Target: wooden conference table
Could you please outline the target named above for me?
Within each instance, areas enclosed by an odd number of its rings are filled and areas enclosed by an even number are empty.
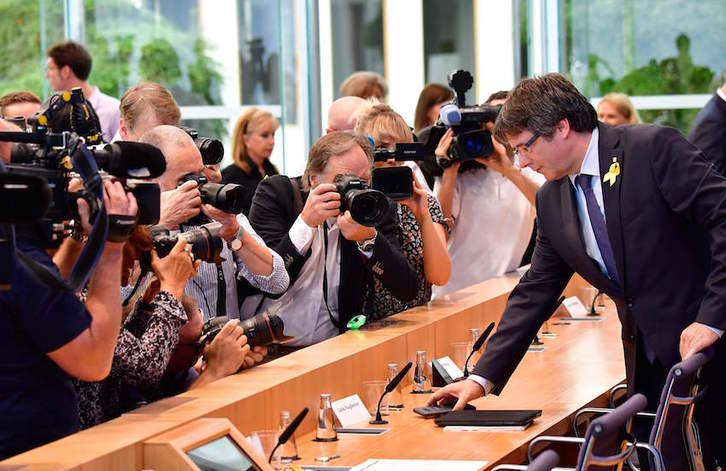
[[[295,414],[305,406],[311,411],[297,432],[301,463],[314,464],[317,456],[339,454],[340,458],[328,463],[333,466],[356,465],[370,458],[463,459],[488,461],[488,467],[503,462],[520,462],[524,460],[527,442],[539,434],[568,434],[573,413],[588,404],[601,404],[608,391],[625,378],[619,323],[614,309],[609,309],[600,322],[580,321],[562,325],[549,324],[558,337],[543,339],[546,350],[527,354],[500,397],[482,398],[474,403],[479,408],[542,409],[542,416],[524,432],[444,432],[431,421],[416,416],[411,409],[426,402],[428,396],[407,394],[411,387],[411,374],[403,383],[405,410],[388,416],[390,431],[380,436],[339,435],[340,440],[333,443],[314,443],[319,395],[329,392],[334,400],[356,393],[361,394],[361,384],[366,380],[386,379],[388,362],[404,363],[414,360],[416,350],[426,350],[428,360],[452,354],[452,342],[467,341],[468,329],[499,320],[507,298],[519,278],[520,273],[489,280],[458,292],[448,300],[413,309],[389,318],[380,325],[345,334],[195,390],[148,405],[108,422],[22,454],[0,463],[0,469],[54,469],[113,470],[144,469],[143,441],[202,417],[227,417],[242,433],[278,427],[280,410],[288,410]],[[586,283],[575,277],[566,290],[566,295],[576,295]]]

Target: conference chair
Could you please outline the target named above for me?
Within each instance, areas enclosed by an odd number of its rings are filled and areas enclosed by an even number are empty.
[[[704,471],[704,466],[698,431],[693,419],[695,404],[705,391],[699,384],[700,369],[714,357],[713,348],[708,348],[678,363],[671,368],[665,382],[658,407],[655,413],[640,412],[636,417],[654,420],[648,443],[639,443],[635,446],[648,450],[651,469],[659,470],[674,469],[690,469],[694,471]],[[577,432],[580,416],[607,413],[613,409],[601,408],[585,408],[576,413],[574,421],[575,432]],[[631,463],[630,468],[638,469]]]
[[[559,461],[559,457],[557,453],[551,450],[547,450],[539,454],[528,466],[520,465],[511,465],[505,464],[496,466],[492,471],[524,470],[525,471],[552,471]]]
[[[537,437],[530,442],[528,450],[529,461],[533,463],[533,451],[537,445],[548,442],[553,443],[567,443],[580,445],[580,450],[575,471],[587,471],[607,469],[621,469],[631,456],[636,448],[635,438],[627,432],[631,420],[638,413],[643,411],[647,405],[647,399],[641,394],[635,394],[620,406],[593,420],[588,427],[584,438],[572,437],[543,436]]]

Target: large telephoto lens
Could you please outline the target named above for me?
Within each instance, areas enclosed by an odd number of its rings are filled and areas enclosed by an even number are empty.
[[[282,319],[276,315],[272,314],[263,313],[255,316],[240,323],[247,338],[248,343],[251,347],[268,345],[273,342],[283,337],[284,323]]]
[[[241,185],[231,184],[204,183],[198,186],[201,196],[202,202],[213,206],[228,213],[237,214],[241,212],[243,208],[243,199],[245,191]]]

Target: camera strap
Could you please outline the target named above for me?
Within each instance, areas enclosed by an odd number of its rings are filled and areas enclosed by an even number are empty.
[[[219,317],[227,315],[226,310],[226,284],[223,270],[221,262],[216,264],[217,272],[217,298],[216,315]]]
[[[328,245],[328,229],[327,222],[324,220],[323,227],[324,253],[323,299],[323,300],[330,319],[334,326],[338,329],[340,333],[343,333],[345,330],[344,326],[338,320],[334,318],[329,308],[328,301],[327,265]]]
[[[73,143],[70,154],[74,169],[82,178],[86,191],[97,199],[99,208],[93,223],[91,231],[86,242],[67,282],[74,291],[78,291],[86,285],[91,274],[100,260],[106,240],[108,231],[108,219],[104,204],[104,194],[103,183],[93,156],[86,147],[82,139],[77,139]]]

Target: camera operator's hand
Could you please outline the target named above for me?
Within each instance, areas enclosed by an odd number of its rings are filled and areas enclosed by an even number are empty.
[[[193,262],[191,254],[188,250],[188,244],[184,238],[180,235],[177,242],[168,255],[160,259],[154,249],[151,255],[152,259],[151,266],[152,270],[160,282],[160,290],[169,292],[174,295],[177,299],[181,300],[187,281],[196,274],[196,270],[201,262],[198,260]]]
[[[452,128],[448,128],[439,141],[434,153],[437,158],[449,158],[448,152],[450,147],[453,140],[453,132]]]
[[[340,213],[340,195],[337,191],[335,185],[330,183],[322,183],[311,190],[301,214],[302,220],[310,227],[316,227],[322,224],[326,219],[338,216]]]
[[[264,358],[268,352],[266,347],[260,346],[256,346],[245,356],[244,361],[242,368],[247,369],[252,367],[262,362]]]
[[[516,172],[517,170],[509,156],[504,145],[494,138],[492,136],[492,140],[494,151],[490,156],[476,158],[475,160],[485,166],[489,169],[497,172],[505,176],[511,175],[512,172]],[[487,123],[487,128],[493,133],[493,123]]]
[[[368,240],[375,236],[377,232],[375,228],[361,225],[354,221],[349,211],[345,211],[346,213],[338,215],[337,222],[341,234],[348,240],[358,242]]]
[[[201,206],[201,197],[195,181],[188,181],[177,188],[167,191],[161,193],[160,210],[160,219],[159,223],[171,228],[174,228],[199,214]]]
[[[245,363],[246,359],[250,352],[250,348],[247,342],[247,338],[244,334],[242,328],[239,324],[239,320],[233,318],[223,326],[219,333],[207,347],[204,352],[207,363],[204,374],[211,375],[210,380],[218,379],[236,373]]]
[[[213,220],[223,224],[218,235],[228,242],[231,242],[238,234],[240,227],[235,214],[228,213],[208,204],[203,204],[202,209],[203,213]]]
[[[104,206],[108,215],[113,215],[136,216],[138,209],[135,198],[131,192],[126,192],[119,181],[104,180]],[[86,234],[90,234],[92,226],[90,222],[90,208],[87,202],[80,198],[77,199],[78,209],[82,225]],[[120,248],[123,246],[123,242],[116,243],[112,242],[106,242],[106,247],[111,248],[115,247]]]
[[[411,197],[399,202],[408,207],[412,212],[419,223],[425,217],[429,214],[428,205],[428,192],[424,189],[422,187],[417,180],[416,176],[414,174],[413,183],[414,191]]]

